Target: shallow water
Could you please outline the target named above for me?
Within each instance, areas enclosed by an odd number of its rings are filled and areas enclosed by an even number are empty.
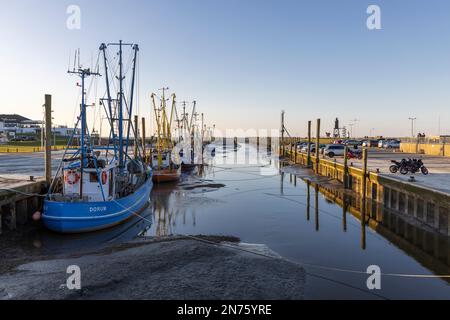
[[[373,299],[394,298],[450,299],[450,287],[448,282],[440,278],[420,278],[383,275],[381,279],[381,290],[368,290],[366,268],[371,265],[378,265],[384,274],[430,275],[450,274],[449,262],[450,238],[439,235],[423,226],[385,210],[378,205],[369,203],[366,210],[366,223],[361,223],[359,201],[351,195],[344,196],[340,187],[325,179],[307,182],[311,173],[304,169],[280,168],[277,160],[268,154],[265,147],[258,152],[255,147],[244,144],[236,150],[229,146],[224,150],[218,145],[215,158],[201,171],[190,175],[184,175],[180,183],[155,186],[151,196],[152,205],[142,212],[145,220],[136,217],[113,229],[84,235],[62,236],[40,229],[23,238],[44,253],[52,253],[72,251],[127,241],[139,236],[194,235],[200,234],[236,236],[246,243],[264,244],[284,258],[303,264],[308,274],[307,279],[306,298],[335,299]]]

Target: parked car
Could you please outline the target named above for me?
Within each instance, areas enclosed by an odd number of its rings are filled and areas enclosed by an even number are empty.
[[[311,143],[310,147],[311,153],[315,153],[315,143]],[[307,143],[300,151],[304,153],[307,153]],[[319,151],[320,153],[321,149],[325,148],[326,145],[324,144],[320,144],[319,147]]]
[[[386,142],[385,147],[385,148],[390,149],[399,149],[400,147],[400,141],[398,140],[390,140]]]
[[[297,142],[297,146],[298,150],[300,150],[304,147],[306,147],[307,143],[308,142]]]
[[[346,140],[344,143],[345,145],[350,146],[361,146],[362,142],[361,144],[361,141],[355,140]]]
[[[323,155],[324,153],[324,155],[329,157],[332,158],[336,156],[343,156],[344,154],[345,146],[341,144],[333,144],[331,145],[327,145],[324,149]]]
[[[380,139],[378,142],[378,148],[383,148],[383,144],[387,141],[384,139]]]
[[[362,144],[362,146],[367,147],[377,147],[378,145],[378,140],[365,140]]]

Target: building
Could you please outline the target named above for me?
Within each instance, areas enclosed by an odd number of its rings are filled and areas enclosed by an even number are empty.
[[[52,128],[52,133],[58,136],[64,136],[66,137],[74,135],[76,137],[80,135],[81,133],[81,129],[77,128],[76,129],[72,128],[68,128],[67,126],[59,126]]]
[[[0,114],[0,132],[8,136],[14,136],[17,134],[35,134],[39,132],[43,121],[37,121],[31,120],[27,118],[17,114]]]
[[[20,115],[16,114],[0,114],[0,136],[13,137],[17,135],[34,135],[41,134],[41,129],[45,122],[38,120],[32,120]],[[75,132],[75,136],[80,135],[80,129],[69,128],[66,126],[56,126],[52,128],[52,132],[56,135],[61,136],[71,136]]]

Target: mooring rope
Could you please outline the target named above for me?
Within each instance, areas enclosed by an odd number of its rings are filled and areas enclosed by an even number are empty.
[[[29,193],[21,191],[15,189],[7,188],[0,188],[0,190],[13,192],[16,193],[28,196],[47,197],[46,196],[46,195],[39,194],[35,193]]]

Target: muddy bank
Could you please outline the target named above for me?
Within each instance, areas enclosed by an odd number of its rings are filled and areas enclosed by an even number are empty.
[[[156,241],[152,240],[129,243],[112,247],[87,254],[35,261],[17,266],[14,270],[0,275],[0,299],[302,299],[305,280],[305,272],[299,265],[277,258],[268,258],[261,255],[192,239],[179,237]],[[81,290],[69,290],[65,284],[69,276],[66,272],[68,265],[78,265],[81,270]],[[239,246],[247,250],[252,250],[251,246]],[[208,237],[208,241],[221,240]],[[260,247],[254,251],[261,253]]]

